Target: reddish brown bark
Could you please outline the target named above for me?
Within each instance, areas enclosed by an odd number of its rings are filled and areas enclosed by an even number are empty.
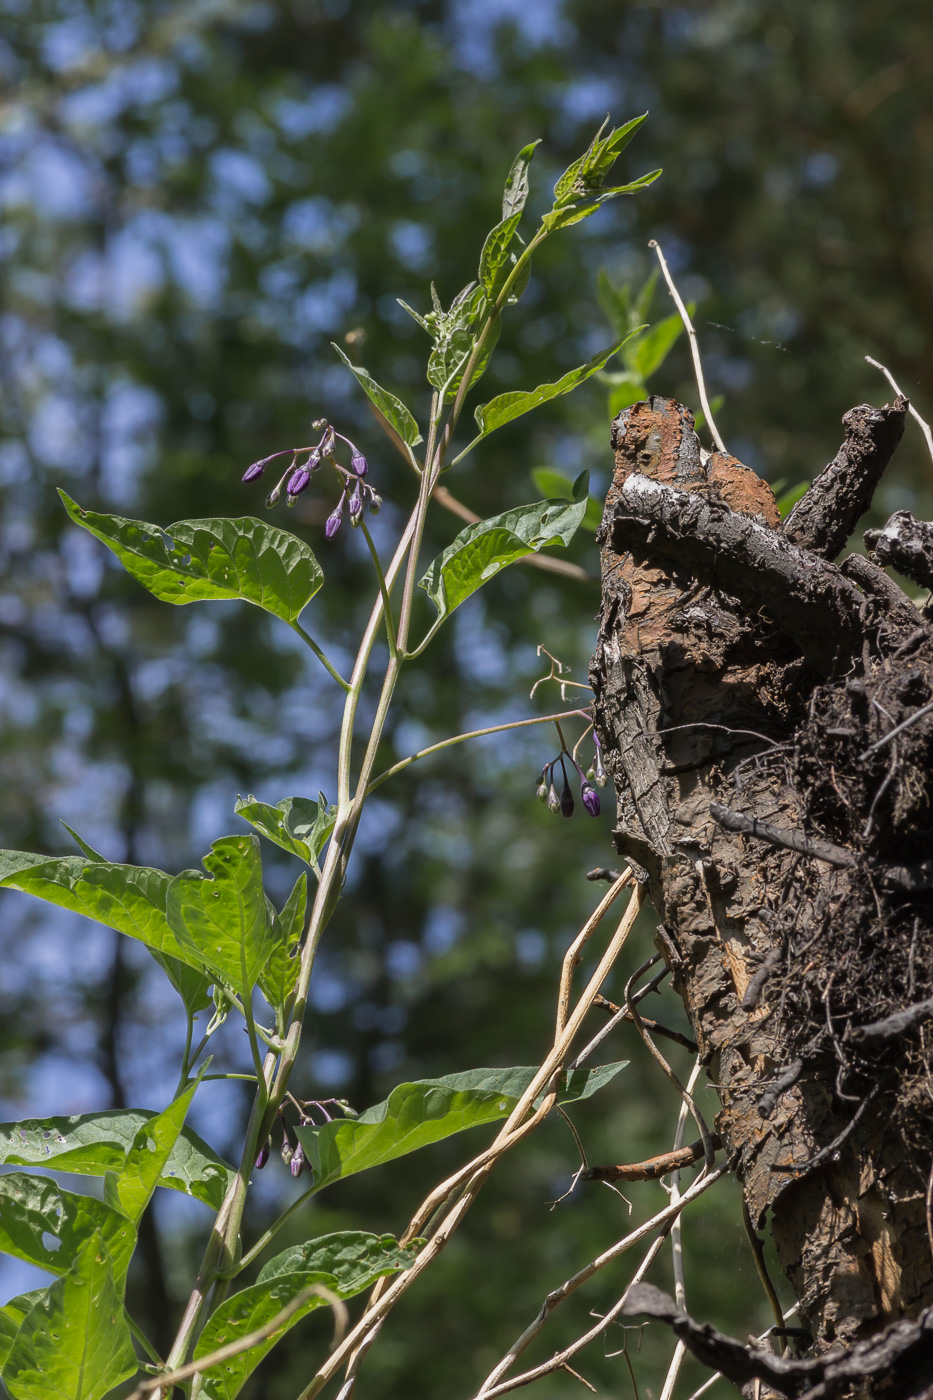
[[[902,430],[905,405],[851,411],[840,452],[781,531],[770,489],[743,465],[717,454],[703,462],[689,411],[658,397],[623,411],[612,430],[617,464],[601,531],[603,591],[600,637],[592,668],[598,729],[618,794],[617,848],[644,877],[667,938],[659,941],[686,1007],[705,1063],[723,1103],[716,1123],[758,1229],[769,1217],[776,1248],[819,1347],[855,1343],[933,1302],[933,1268],[923,1199],[931,1158],[930,1022],[924,1017],[885,1042],[851,1039],[851,1031],[933,995],[933,925],[928,858],[933,847],[933,714],[913,717],[933,695],[933,633],[914,604],[868,561],[838,568],[830,561],[864,509]],[[798,837],[796,851],[751,828],[728,830],[722,807]]]

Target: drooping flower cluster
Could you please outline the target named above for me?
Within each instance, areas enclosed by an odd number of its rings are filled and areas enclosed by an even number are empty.
[[[311,426],[322,434],[316,445],[279,451],[250,465],[241,478],[246,484],[261,479],[267,465],[279,457],[291,455],[291,463],[266,498],[266,508],[272,508],[280,499],[284,487],[287,506],[291,507],[308,487],[312,477],[326,461],[334,469],[343,488],[337,505],[325,522],[325,536],[331,540],[339,530],[344,514],[348,512],[351,526],[356,528],[362,523],[364,511],[368,507],[371,514],[378,514],[383,500],[363,478],[368,474],[368,464],[366,458],[353,442],[335,430],[325,419],[318,419]],[[350,469],[336,461],[337,439],[350,448]]]
[[[303,1147],[296,1139],[280,1108],[279,1118],[282,1134],[281,1155],[283,1163],[287,1166],[295,1179],[306,1169],[313,1175],[312,1170],[306,1159]],[[344,1116],[352,1118],[358,1116],[346,1101],[331,1098],[321,1101],[293,1101],[299,1108],[298,1126],[318,1126],[311,1110],[318,1110],[325,1123],[333,1121],[333,1114],[328,1111],[328,1106],[341,1110]],[[270,1135],[260,1149],[255,1162],[255,1168],[261,1170],[267,1165],[271,1154],[272,1140]]]
[[[575,810],[575,802],[568,779],[567,766],[568,762],[579,777],[581,785],[580,794],[583,807],[591,817],[599,816],[601,804],[597,787],[604,787],[608,780],[602,761],[599,742],[594,733],[595,749],[594,762],[586,773],[567,748],[563,747],[557,756],[546,765],[537,779],[536,792],[539,801],[547,806],[549,811],[570,818]],[[555,773],[559,766],[562,780],[559,790],[555,781]]]

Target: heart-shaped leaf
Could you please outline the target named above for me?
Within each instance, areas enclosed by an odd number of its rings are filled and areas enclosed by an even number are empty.
[[[236,519],[211,518],[176,522],[165,529],[148,523],[84,510],[62,491],[58,491],[72,520],[111,548],[126,570],[160,600],[182,605],[201,600],[246,600],[292,625],[323,583],[323,573],[311,549],[294,535],[251,517]]]

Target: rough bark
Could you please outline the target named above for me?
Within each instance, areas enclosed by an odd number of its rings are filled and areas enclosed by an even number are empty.
[[[846,444],[781,530],[768,486],[734,459],[717,454],[703,463],[689,410],[657,396],[622,412],[612,428],[617,463],[601,530],[603,597],[599,640],[591,671],[599,734],[618,793],[617,848],[646,880],[665,935],[659,941],[723,1106],[716,1123],[758,1229],[770,1215],[774,1243],[819,1348],[856,1344],[933,1303],[933,1270],[923,1201],[931,1162],[931,1026],[921,1014],[886,1039],[854,1034],[933,995],[933,909],[927,877],[933,822],[933,630],[886,574],[866,561],[831,563],[867,504],[903,427],[903,405],[846,415]],[[899,1382],[890,1395],[919,1393]]]

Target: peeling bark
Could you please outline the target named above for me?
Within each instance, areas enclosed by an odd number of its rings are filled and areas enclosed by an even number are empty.
[[[625,410],[612,426],[617,465],[601,528],[603,595],[599,640],[591,669],[600,742],[617,791],[616,847],[645,880],[668,938],[659,943],[689,1014],[700,1052],[723,1103],[716,1126],[744,1189],[750,1217],[758,1229],[770,1215],[775,1246],[820,1348],[854,1344],[933,1303],[933,1278],[923,1199],[931,1158],[931,1027],[924,1020],[892,1041],[846,1036],[933,995],[933,903],[927,889],[880,880],[880,870],[922,866],[933,836],[933,716],[921,712],[933,694],[933,632],[912,602],[873,564],[830,563],[859,519],[903,428],[903,405],[846,415],[847,444],[780,531],[771,491],[736,460],[716,453],[703,464],[690,413],[674,401],[656,397]],[[749,832],[751,822],[800,836],[793,850]],[[710,812],[715,805],[744,817],[730,828]],[[826,850],[843,853],[847,860],[827,865]]]

